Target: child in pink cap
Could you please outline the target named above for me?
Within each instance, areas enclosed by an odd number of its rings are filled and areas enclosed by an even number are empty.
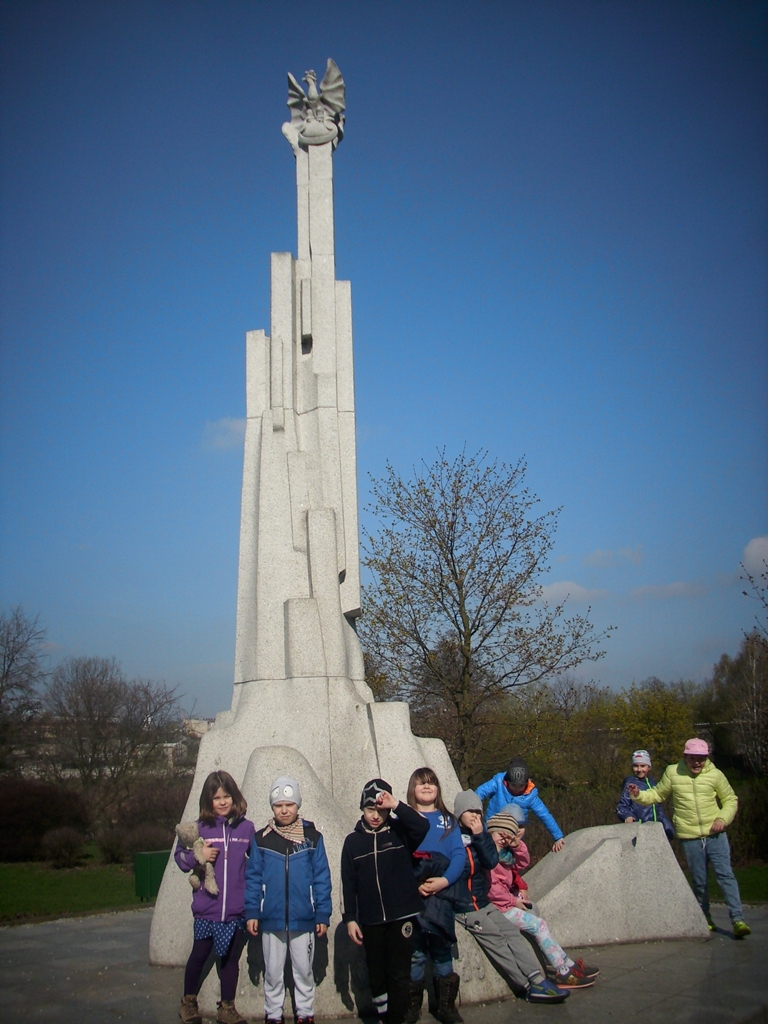
[[[750,934],[750,927],[744,922],[739,889],[731,867],[730,850],[726,830],[735,817],[738,805],[737,797],[724,774],[709,760],[709,748],[705,739],[693,738],[686,742],[682,759],[678,764],[668,766],[656,788],[642,791],[631,782],[627,787],[628,794],[635,803],[645,806],[660,802],[672,795],[674,807],[673,820],[677,836],[684,850],[691,873],[694,892],[711,930],[716,930],[710,914],[707,881],[708,865],[711,864],[728,908],[735,938],[743,938]]]

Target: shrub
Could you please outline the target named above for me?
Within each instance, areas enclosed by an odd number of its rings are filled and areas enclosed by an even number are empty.
[[[134,853],[170,849],[175,837],[173,832],[164,827],[151,823],[144,823],[131,828],[117,826],[100,833],[96,840],[103,860],[107,863],[123,863],[132,862]]]
[[[76,792],[64,786],[19,778],[7,777],[3,780],[8,791],[13,793],[13,798],[0,802],[0,862],[12,862],[33,860],[41,858],[41,841],[48,832],[68,825],[80,833],[86,832],[89,825],[88,817],[81,799]]]
[[[172,840],[174,836],[174,827],[181,819],[190,790],[191,777],[179,779],[169,779],[149,778],[133,786],[129,797],[119,809],[116,824],[122,828],[132,830],[139,826],[150,824],[164,828]]]
[[[68,868],[75,867],[82,859],[84,851],[85,837],[72,826],[63,826],[49,830],[42,838],[40,848],[45,859],[51,861],[53,868]]]
[[[739,808],[733,823],[728,827],[728,835],[732,850],[732,862],[738,866],[745,866],[765,858],[768,850],[768,778],[753,778],[739,788]]]
[[[566,836],[576,830],[593,826],[618,823],[616,808],[621,794],[617,787],[541,787],[539,794]],[[529,813],[525,841],[530,851],[532,864],[543,858],[551,849],[553,842],[551,835],[533,813]]]

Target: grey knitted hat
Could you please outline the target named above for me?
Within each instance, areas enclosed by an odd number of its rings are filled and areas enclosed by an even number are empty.
[[[460,819],[461,815],[467,811],[478,811],[481,815],[483,811],[483,805],[481,800],[475,791],[469,789],[459,793],[456,797],[454,803],[454,814],[457,819]]]
[[[517,803],[510,802],[502,807],[501,812],[510,816],[513,817],[519,826],[525,826],[527,819],[526,813]]]
[[[270,789],[269,798],[270,806],[280,802],[293,802],[300,808],[302,803],[302,799],[299,784],[294,778],[287,776],[279,776],[273,783]]]

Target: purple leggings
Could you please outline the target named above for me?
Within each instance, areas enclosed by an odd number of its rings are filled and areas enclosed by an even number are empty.
[[[222,1001],[234,1001],[239,975],[239,960],[246,938],[246,933],[241,929],[236,930],[227,954],[217,962]],[[213,936],[208,938],[195,940],[185,970],[184,995],[197,995],[202,983],[202,973],[213,947]]]

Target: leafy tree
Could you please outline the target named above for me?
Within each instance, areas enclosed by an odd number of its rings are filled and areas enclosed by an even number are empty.
[[[114,659],[81,657],[69,659],[60,664],[54,672],[43,698],[43,705],[47,713],[47,730],[51,741],[44,752],[46,775],[58,781],[74,778],[78,783],[95,825],[111,820],[120,804],[128,798],[135,781],[154,774],[166,775],[168,764],[165,744],[176,740],[180,734],[180,712],[176,689],[150,680],[126,679]]]
[[[412,481],[404,481],[389,464],[384,478],[373,481],[373,512],[382,523],[379,534],[367,538],[364,561],[374,581],[365,591],[366,616],[360,627],[364,645],[399,697],[450,720],[454,760],[463,781],[473,775],[478,728],[486,711],[515,688],[551,678],[604,655],[598,646],[611,630],[597,634],[587,615],[564,616],[564,601],[550,607],[542,598],[541,580],[553,542],[558,510],[534,514],[538,499],[525,488],[525,463],[512,466],[486,461],[486,452],[470,458],[463,453],[450,462],[443,451],[432,465],[423,464]]]
[[[31,618],[25,614],[21,606],[16,606],[7,613],[0,613],[0,767],[7,767],[10,753],[24,724],[36,707],[36,689],[45,676],[42,658],[42,650],[47,631],[39,625],[39,617]]]
[[[748,768],[756,775],[768,775],[768,647],[759,633],[756,631],[744,638],[737,656],[723,655],[716,665],[708,691],[708,718],[718,746],[722,746],[728,753],[743,757]]]
[[[650,752],[659,772],[668,764],[680,761],[685,740],[696,734],[694,687],[685,683],[667,684],[656,678],[650,678],[639,684],[633,683],[629,690],[619,695],[616,705],[617,719],[628,748],[645,748]]]

